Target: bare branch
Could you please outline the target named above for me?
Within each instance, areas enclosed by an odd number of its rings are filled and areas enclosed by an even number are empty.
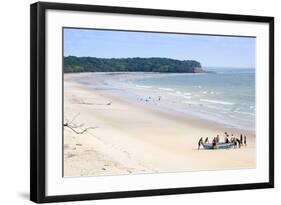
[[[75,115],[74,116],[70,122],[69,123],[69,124],[73,122],[74,122],[74,120],[81,114],[79,113],[78,113]]]
[[[82,131],[78,131],[74,128],[68,124],[67,126],[67,124],[63,125],[69,128],[74,132],[77,134],[83,134],[90,129],[95,129],[99,127],[88,127],[84,129],[82,128],[81,127]]]
[[[74,122],[74,120],[81,114],[79,113],[77,114],[73,117],[71,121],[69,121],[66,117],[65,120],[64,127],[67,127],[77,134],[82,134],[89,130],[90,129],[95,129],[99,127],[89,127],[83,128],[84,124],[84,123],[79,124],[81,125],[76,125]]]

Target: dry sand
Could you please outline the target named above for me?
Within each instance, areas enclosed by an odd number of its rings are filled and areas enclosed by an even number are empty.
[[[256,164],[255,151],[255,137],[253,133],[246,133],[248,136],[248,146],[240,149],[216,150],[197,150],[197,143],[199,138],[209,136],[209,138],[219,133],[222,135],[225,130],[237,136],[242,131],[233,129],[226,129],[221,125],[208,121],[171,112],[165,112],[145,105],[129,102],[107,94],[87,89],[79,84],[65,80],[64,85],[64,119],[70,121],[73,119],[72,125],[78,125],[82,124],[82,128],[98,126],[97,128],[88,130],[82,134],[77,134],[72,130],[64,126],[64,177],[111,175],[168,172],[176,172],[202,170],[234,169],[249,168],[255,168]],[[79,127],[75,131],[82,131]]]

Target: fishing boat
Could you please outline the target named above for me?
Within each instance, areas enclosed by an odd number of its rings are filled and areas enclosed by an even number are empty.
[[[219,142],[214,145],[211,143],[202,143],[203,148],[206,149],[225,149],[234,148],[235,144],[233,143],[229,143]]]

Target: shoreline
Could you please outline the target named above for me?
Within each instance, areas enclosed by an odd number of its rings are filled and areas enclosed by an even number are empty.
[[[170,111],[165,112],[152,106],[131,102],[106,93],[101,90],[97,91],[87,88],[81,84],[75,83],[69,79],[64,80],[64,106],[65,118],[70,119],[79,113],[74,122],[78,124],[84,124],[83,127],[96,126],[98,128],[87,131],[83,134],[77,134],[67,128],[64,129],[64,177],[79,176],[93,176],[169,172],[192,171],[217,170],[226,169],[255,168],[255,137],[254,133],[246,132],[248,139],[248,146],[240,149],[222,150],[197,150],[197,143],[200,137],[212,137],[219,133],[221,134],[225,131],[238,135],[241,130],[233,128],[226,128],[220,124],[211,122]]]
[[[145,95],[141,97],[135,95],[130,97],[131,93],[127,94],[122,91],[128,91],[128,87],[124,87],[118,84],[116,86],[118,90],[109,90],[112,88],[107,88],[107,86],[104,86],[104,82],[100,82],[94,83],[95,87],[88,86],[88,83],[83,83],[79,82],[81,76],[76,75],[82,75],[82,77],[87,77],[90,75],[94,75],[99,80],[103,81],[105,76],[122,76],[122,77],[138,75],[141,74],[150,76],[154,74],[161,75],[166,75],[166,73],[150,72],[98,72],[96,73],[86,72],[81,73],[75,73],[65,74],[65,80],[80,85],[83,89],[87,89],[89,91],[97,92],[109,97],[121,100],[138,105],[146,107],[152,111],[156,109],[163,112],[177,115],[188,119],[189,120],[193,120],[201,122],[205,122],[211,124],[217,128],[223,128],[231,131],[235,131],[239,130],[247,135],[255,136],[255,129],[245,129],[245,127],[241,127],[227,124],[222,120],[218,120],[213,118],[213,116],[208,116],[200,114],[194,112],[188,108],[184,108],[186,109],[172,107],[161,103],[154,104],[145,102],[148,96],[152,96],[152,93],[146,91],[140,90],[141,95]],[[141,86],[137,85],[136,87],[141,89],[146,88],[150,89],[150,86]],[[168,75],[185,75],[185,73],[172,73]],[[164,90],[169,88],[159,88],[157,89]],[[142,98],[143,102],[138,100]],[[191,75],[193,73],[186,73]],[[99,79],[101,75],[103,78]],[[203,102],[207,100],[202,99]],[[166,95],[163,92],[162,95]],[[71,77],[73,74],[74,78]]]

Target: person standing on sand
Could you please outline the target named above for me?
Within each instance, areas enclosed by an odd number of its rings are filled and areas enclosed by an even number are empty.
[[[217,135],[216,140],[216,141],[218,144],[220,140],[219,135]]]
[[[237,137],[236,142],[238,142],[238,147],[241,148],[241,142]]]
[[[224,132],[225,137],[229,136],[228,135],[228,133],[226,132]]]
[[[198,142],[198,151],[200,149],[202,142],[203,144],[203,139],[202,136]]]
[[[206,137],[204,142],[205,144],[208,143],[209,145],[209,141],[208,137]]]
[[[225,139],[225,143],[229,143],[229,141],[228,134]]]
[[[216,145],[216,137],[214,137],[212,143],[213,149],[215,149]]]
[[[224,139],[226,143],[228,135],[227,132],[224,133],[225,139]]]
[[[235,148],[237,148],[237,140],[239,140],[235,138],[233,139],[234,147]],[[239,143],[239,145],[240,145],[240,144]]]
[[[242,146],[243,144],[243,136],[244,135],[240,134],[240,140]]]
[[[247,138],[245,134],[244,137],[244,145],[247,146]]]

